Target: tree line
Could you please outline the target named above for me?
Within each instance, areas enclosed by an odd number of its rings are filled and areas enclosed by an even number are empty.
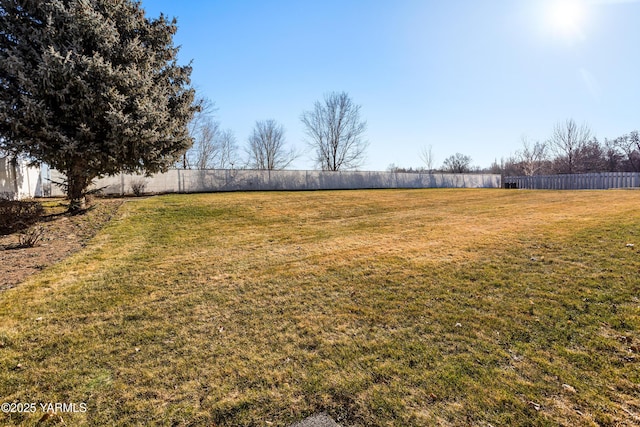
[[[427,172],[462,173],[484,173],[501,174],[507,176],[522,176],[609,172],[640,172],[640,133],[636,130],[615,138],[601,141],[595,137],[589,126],[585,123],[579,125],[572,119],[568,119],[563,122],[558,122],[554,127],[550,137],[543,141],[532,141],[525,137],[520,140],[521,148],[513,154],[493,163],[488,169],[472,165],[472,158],[461,153],[457,153],[446,158],[439,168],[434,168],[434,160],[431,146],[422,149],[419,155],[424,165],[406,168],[391,164],[386,170],[397,172],[422,173]]]
[[[545,141],[538,141],[532,142],[524,136],[521,141],[521,148],[514,154],[492,165],[490,171],[509,176],[526,176],[539,175],[607,172],[640,172],[640,136],[637,130],[632,131],[627,134],[611,139],[606,138],[602,141],[595,137],[589,126],[585,123],[578,125],[572,118],[556,124],[550,137]]]

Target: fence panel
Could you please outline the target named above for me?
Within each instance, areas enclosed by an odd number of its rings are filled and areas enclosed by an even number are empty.
[[[503,181],[506,188],[534,189],[570,190],[589,189],[635,188],[640,188],[640,173],[632,172],[608,172],[606,173],[576,174],[556,175],[522,176],[513,176],[505,177]]]

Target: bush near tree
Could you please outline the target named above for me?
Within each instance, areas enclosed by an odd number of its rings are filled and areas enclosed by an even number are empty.
[[[44,209],[41,203],[33,201],[20,201],[0,199],[0,235],[6,235],[23,230],[36,223],[44,214]]]

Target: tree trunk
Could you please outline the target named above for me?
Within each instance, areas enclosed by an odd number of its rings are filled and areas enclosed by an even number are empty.
[[[67,197],[70,201],[68,211],[71,213],[79,213],[87,209],[86,196],[86,191],[92,179],[83,172],[81,167],[74,166],[67,173]]]
[[[14,185],[15,197],[17,199],[19,199],[19,194],[18,173],[18,160],[17,156],[13,156],[10,161],[11,166],[12,168]]]

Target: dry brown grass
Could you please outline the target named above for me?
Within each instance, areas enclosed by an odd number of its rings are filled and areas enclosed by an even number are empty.
[[[92,201],[93,207],[83,215],[71,215],[66,212],[67,204],[62,198],[38,199],[44,209],[44,215],[39,218],[38,224],[34,228],[42,231],[41,239],[32,247],[24,247],[20,243],[24,236],[21,232],[0,236],[0,291],[17,285],[28,277],[61,260],[83,247],[111,217],[122,203],[124,199],[97,199]],[[11,250],[16,247],[20,250]]]
[[[636,425],[640,412],[637,345],[640,341],[640,255],[626,243],[640,244],[640,216],[636,191],[537,192],[490,190],[377,191],[171,195],[123,204],[117,217],[78,254],[0,296],[0,394],[8,402],[87,402],[88,412],[62,415],[70,425],[286,425],[322,410],[346,426],[395,425]],[[4,423],[33,425],[42,413],[1,415]]]

